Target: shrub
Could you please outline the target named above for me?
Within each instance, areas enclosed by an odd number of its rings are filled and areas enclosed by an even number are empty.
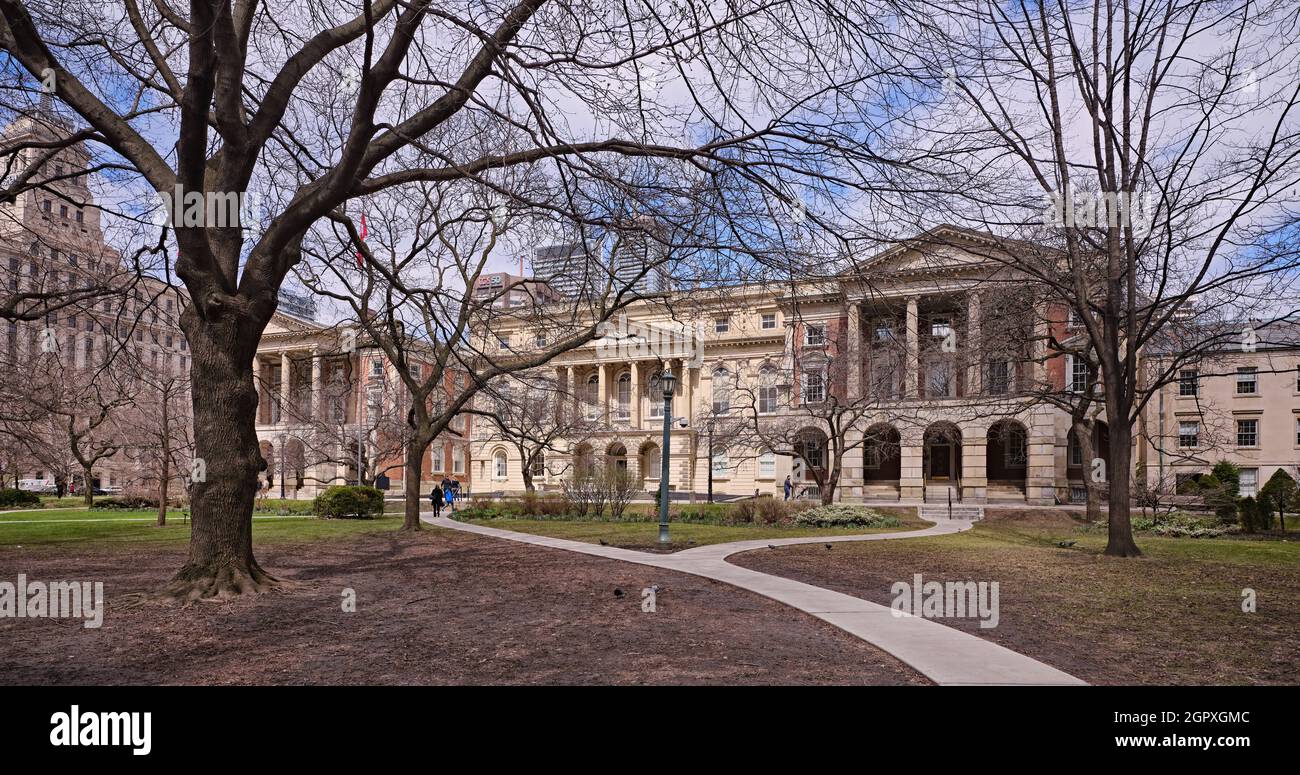
[[[758,521],[766,525],[774,525],[788,521],[790,517],[790,510],[784,502],[771,497],[759,499],[757,509]]]
[[[319,516],[325,518],[346,518],[367,519],[382,515],[384,506],[382,491],[372,487],[343,485],[330,487],[314,499],[313,510]]]
[[[734,522],[740,524],[749,524],[754,522],[758,512],[758,507],[755,500],[747,499],[736,503],[732,511],[731,517]]]
[[[117,511],[154,509],[158,508],[158,499],[144,496],[125,495],[123,496],[96,499],[90,509],[94,510],[102,510]]]
[[[1292,477],[1283,469],[1278,468],[1261,490],[1261,496],[1267,496],[1268,518],[1264,525],[1265,529],[1270,529],[1272,524],[1272,513],[1275,509],[1284,521],[1284,513],[1300,511],[1300,487]]]
[[[0,507],[36,507],[40,505],[40,499],[38,495],[34,493],[18,489],[0,489]]]
[[[1240,499],[1239,504],[1239,519],[1242,530],[1248,533],[1255,532],[1258,520],[1258,504],[1254,498],[1248,496]]]
[[[796,525],[824,527],[896,527],[902,525],[899,519],[881,514],[868,508],[844,504],[832,504],[817,507],[800,512],[793,518]]]
[[[1235,525],[1222,525],[1211,519],[1182,512],[1173,512],[1161,521],[1134,519],[1133,524],[1134,530],[1147,531],[1159,536],[1194,538],[1213,538],[1236,532],[1240,529]]]
[[[1220,461],[1212,468],[1212,475],[1234,496],[1239,494],[1240,471],[1239,467],[1228,461]]]

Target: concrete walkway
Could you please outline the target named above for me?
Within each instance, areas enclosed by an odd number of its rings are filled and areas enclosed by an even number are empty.
[[[825,621],[878,647],[940,685],[1085,685],[1083,681],[1043,663],[983,639],[932,621],[909,615],[897,616],[889,607],[827,589],[733,565],[724,560],[731,554],[774,546],[899,539],[948,534],[969,530],[972,523],[960,520],[939,523],[922,530],[877,534],[752,540],[702,546],[669,554],[656,554],[469,524],[424,514],[422,520],[436,526],[498,538],[686,573],[722,582],[768,597]]]

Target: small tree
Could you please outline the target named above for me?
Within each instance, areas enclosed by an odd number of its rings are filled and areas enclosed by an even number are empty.
[[[1285,470],[1278,468],[1261,490],[1261,496],[1266,497],[1270,509],[1276,507],[1279,518],[1281,531],[1285,534],[1285,514],[1288,509],[1294,512],[1300,509],[1300,486]],[[1269,522],[1271,527],[1271,516]]]

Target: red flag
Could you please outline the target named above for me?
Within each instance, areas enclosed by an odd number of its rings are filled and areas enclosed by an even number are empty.
[[[361,219],[359,235],[363,242],[367,235],[367,227],[364,211],[361,215]],[[364,255],[362,251],[357,251],[357,258],[358,268],[364,268]]]

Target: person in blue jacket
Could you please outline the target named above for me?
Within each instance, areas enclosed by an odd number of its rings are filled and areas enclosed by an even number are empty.
[[[787,476],[784,482],[784,498],[786,501],[790,500],[792,494],[793,488],[791,477]]]

